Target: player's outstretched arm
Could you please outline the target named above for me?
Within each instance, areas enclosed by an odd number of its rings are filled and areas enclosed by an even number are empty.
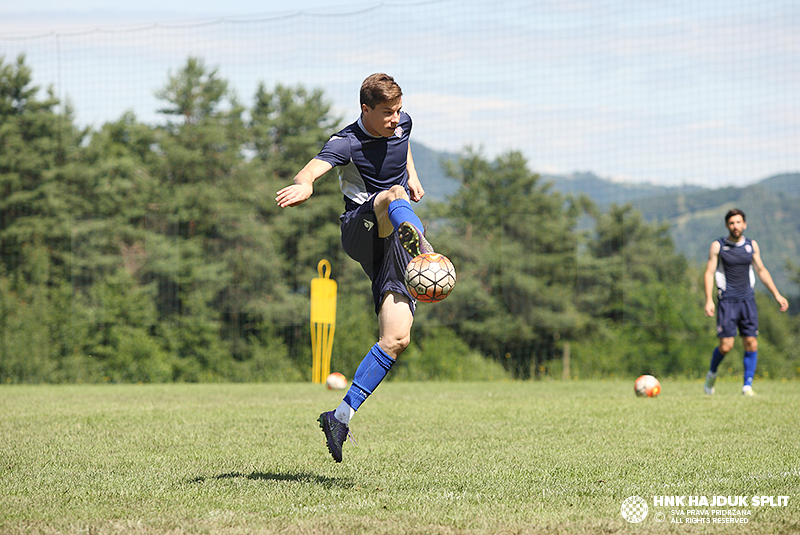
[[[718,241],[714,241],[711,245],[709,252],[709,256],[704,276],[704,287],[706,299],[705,306],[705,314],[709,317],[713,317],[715,313],[715,306],[713,298],[713,291],[715,284],[714,275],[717,268],[720,246]]]
[[[408,180],[408,184],[410,199],[415,202],[419,202],[421,200],[425,193],[424,189],[418,177],[411,152],[410,146],[409,145],[407,156],[407,170],[409,178]]]
[[[759,278],[765,286],[772,294],[779,306],[781,311],[786,311],[788,308],[788,300],[783,297],[778,290],[768,270],[764,265],[760,255],[760,248],[754,239],[752,242],[754,252],[752,259],[752,263]]]
[[[330,163],[314,158],[294,177],[293,184],[278,191],[275,199],[279,206],[284,207],[290,207],[299,205],[306,201],[313,193],[313,183],[320,177],[333,167]]]

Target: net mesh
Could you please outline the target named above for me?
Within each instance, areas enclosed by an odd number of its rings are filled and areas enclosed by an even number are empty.
[[[192,56],[201,58],[234,87],[242,104],[251,105],[258,83],[322,88],[338,115],[349,121],[358,113],[357,89],[366,75],[380,70],[392,74],[405,89],[405,108],[416,118],[414,139],[437,150],[458,151],[468,145],[483,149],[489,157],[508,150],[521,150],[538,172],[593,171],[603,176],[670,183],[724,184],[759,180],[771,173],[800,169],[800,68],[800,7],[791,1],[759,0],[642,2],[638,0],[563,2],[433,0],[361,4],[311,11],[271,13],[246,17],[97,28],[81,31],[0,35],[0,54],[8,61],[23,52],[39,86],[53,88],[57,96],[73,104],[78,124],[97,127],[131,109],[142,122],[163,122],[154,92]]]

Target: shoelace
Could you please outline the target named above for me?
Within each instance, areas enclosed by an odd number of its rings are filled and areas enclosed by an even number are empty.
[[[346,441],[349,437],[349,439],[355,446],[359,446],[358,445],[351,431],[349,425],[348,427]]]

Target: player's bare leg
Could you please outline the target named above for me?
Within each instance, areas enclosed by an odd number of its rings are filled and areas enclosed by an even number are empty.
[[[396,185],[388,190],[382,191],[377,194],[374,200],[373,207],[378,224],[379,237],[387,237],[392,233],[395,227],[389,217],[389,207],[392,202],[398,200],[403,200],[410,203],[410,200],[405,190],[402,186]]]
[[[403,248],[413,256],[427,252],[434,252],[433,248],[424,236],[424,231],[422,223],[413,211],[408,194],[402,186],[396,185],[391,188],[376,195],[373,205],[378,223],[379,237],[386,237],[396,228]]]
[[[351,386],[337,410],[321,414],[319,418],[320,425],[325,435],[329,451],[336,462],[342,462],[342,446],[349,435],[349,423],[355,412],[386,376],[398,357],[408,347],[413,319],[409,299],[400,293],[388,292],[384,296],[378,315],[379,329],[379,341],[372,347],[356,370]]]
[[[379,339],[378,343],[381,347],[392,359],[396,360],[409,345],[411,328],[413,323],[413,316],[408,298],[401,294],[393,292],[387,292],[384,297],[378,317],[379,329]]]

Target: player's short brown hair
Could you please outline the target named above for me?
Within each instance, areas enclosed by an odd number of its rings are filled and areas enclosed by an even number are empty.
[[[739,214],[746,223],[746,217],[744,212],[736,208],[734,208],[727,212],[726,216],[725,217],[725,222],[727,225],[728,220],[732,217]]]
[[[362,84],[360,91],[360,104],[365,104],[373,109],[378,105],[385,102],[393,102],[402,96],[402,90],[392,77],[384,73],[375,73],[366,78]]]

